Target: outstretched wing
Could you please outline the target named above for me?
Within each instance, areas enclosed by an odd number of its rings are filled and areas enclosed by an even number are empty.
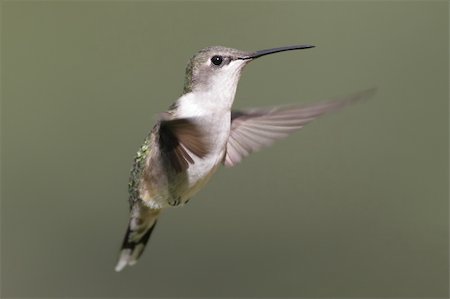
[[[307,106],[301,105],[297,105],[269,108],[259,108],[232,112],[231,121],[231,130],[227,145],[227,149],[224,162],[225,166],[233,166],[237,164],[245,157],[254,152],[270,145],[275,141],[283,138],[295,131],[301,129],[304,125],[329,112],[334,111],[359,100],[365,99],[374,94],[375,88],[352,94],[352,95]]]

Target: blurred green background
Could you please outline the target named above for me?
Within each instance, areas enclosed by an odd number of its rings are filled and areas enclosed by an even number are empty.
[[[449,5],[447,1],[319,2],[158,2],[124,1],[111,2],[1,1],[1,269],[2,297],[401,297],[448,297],[448,272],[448,165]],[[139,264],[119,274],[113,270],[128,218],[127,188],[128,172],[136,150],[156,119],[181,93],[186,62],[198,49],[215,44],[247,50],[306,43],[318,46],[314,49],[273,55],[259,59],[246,68],[237,91],[236,108],[312,102],[377,86],[378,92],[374,98],[308,125],[304,130],[251,157],[233,169],[221,169],[206,188],[186,206],[165,212]]]

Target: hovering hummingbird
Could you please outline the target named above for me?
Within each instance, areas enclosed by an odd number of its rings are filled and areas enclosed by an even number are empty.
[[[238,111],[231,111],[239,79],[243,68],[250,62],[262,56],[279,52],[312,48],[312,45],[297,45],[250,52],[219,46],[209,47],[201,50],[191,58],[186,69],[185,83],[182,96],[171,105],[168,111],[162,114],[138,151],[133,164],[128,187],[129,192],[130,218],[118,261],[115,270],[120,272],[126,265],[134,265],[142,253],[156,224],[161,211],[169,207],[183,205],[204,186],[221,165],[234,166],[251,153],[265,147],[297,130],[325,113],[335,110],[373,94],[374,88],[345,97],[309,105],[295,105],[270,108],[260,108]]]

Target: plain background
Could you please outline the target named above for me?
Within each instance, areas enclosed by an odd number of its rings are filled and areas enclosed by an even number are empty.
[[[1,90],[2,94],[1,127],[1,269],[2,297],[409,297],[448,297],[448,161],[448,65],[448,1],[318,2],[159,2],[123,1],[111,2],[1,1]],[[216,44],[247,50],[255,50],[294,44],[315,44],[315,49],[272,55],[257,60],[245,69],[236,97],[236,108],[312,102],[377,86],[379,91],[372,99],[316,121],[300,132],[251,157],[233,169],[221,169],[208,186],[186,206],[164,213],[143,257],[136,266],[117,274],[113,270],[128,218],[127,187],[128,173],[134,154],[159,113],[165,110],[181,93],[186,62],[200,48]]]

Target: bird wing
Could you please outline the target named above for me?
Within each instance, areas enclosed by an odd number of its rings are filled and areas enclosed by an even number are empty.
[[[160,120],[159,131],[159,140],[162,153],[166,156],[174,168],[176,172],[181,172],[187,169],[189,165],[195,163],[191,155],[193,154],[198,157],[202,158],[209,152],[209,147],[204,138],[199,126],[194,118],[180,118],[182,119],[163,120],[165,119]]]
[[[270,145],[275,141],[281,139],[298,130],[308,123],[321,116],[329,112],[337,110],[356,101],[364,99],[374,94],[375,88],[352,94],[352,95],[321,102],[307,106],[301,105],[297,105],[269,108],[258,108],[232,112],[231,121],[231,129],[229,138],[227,144],[226,155],[224,161],[225,166],[233,166],[237,164],[245,157],[252,153]]]

